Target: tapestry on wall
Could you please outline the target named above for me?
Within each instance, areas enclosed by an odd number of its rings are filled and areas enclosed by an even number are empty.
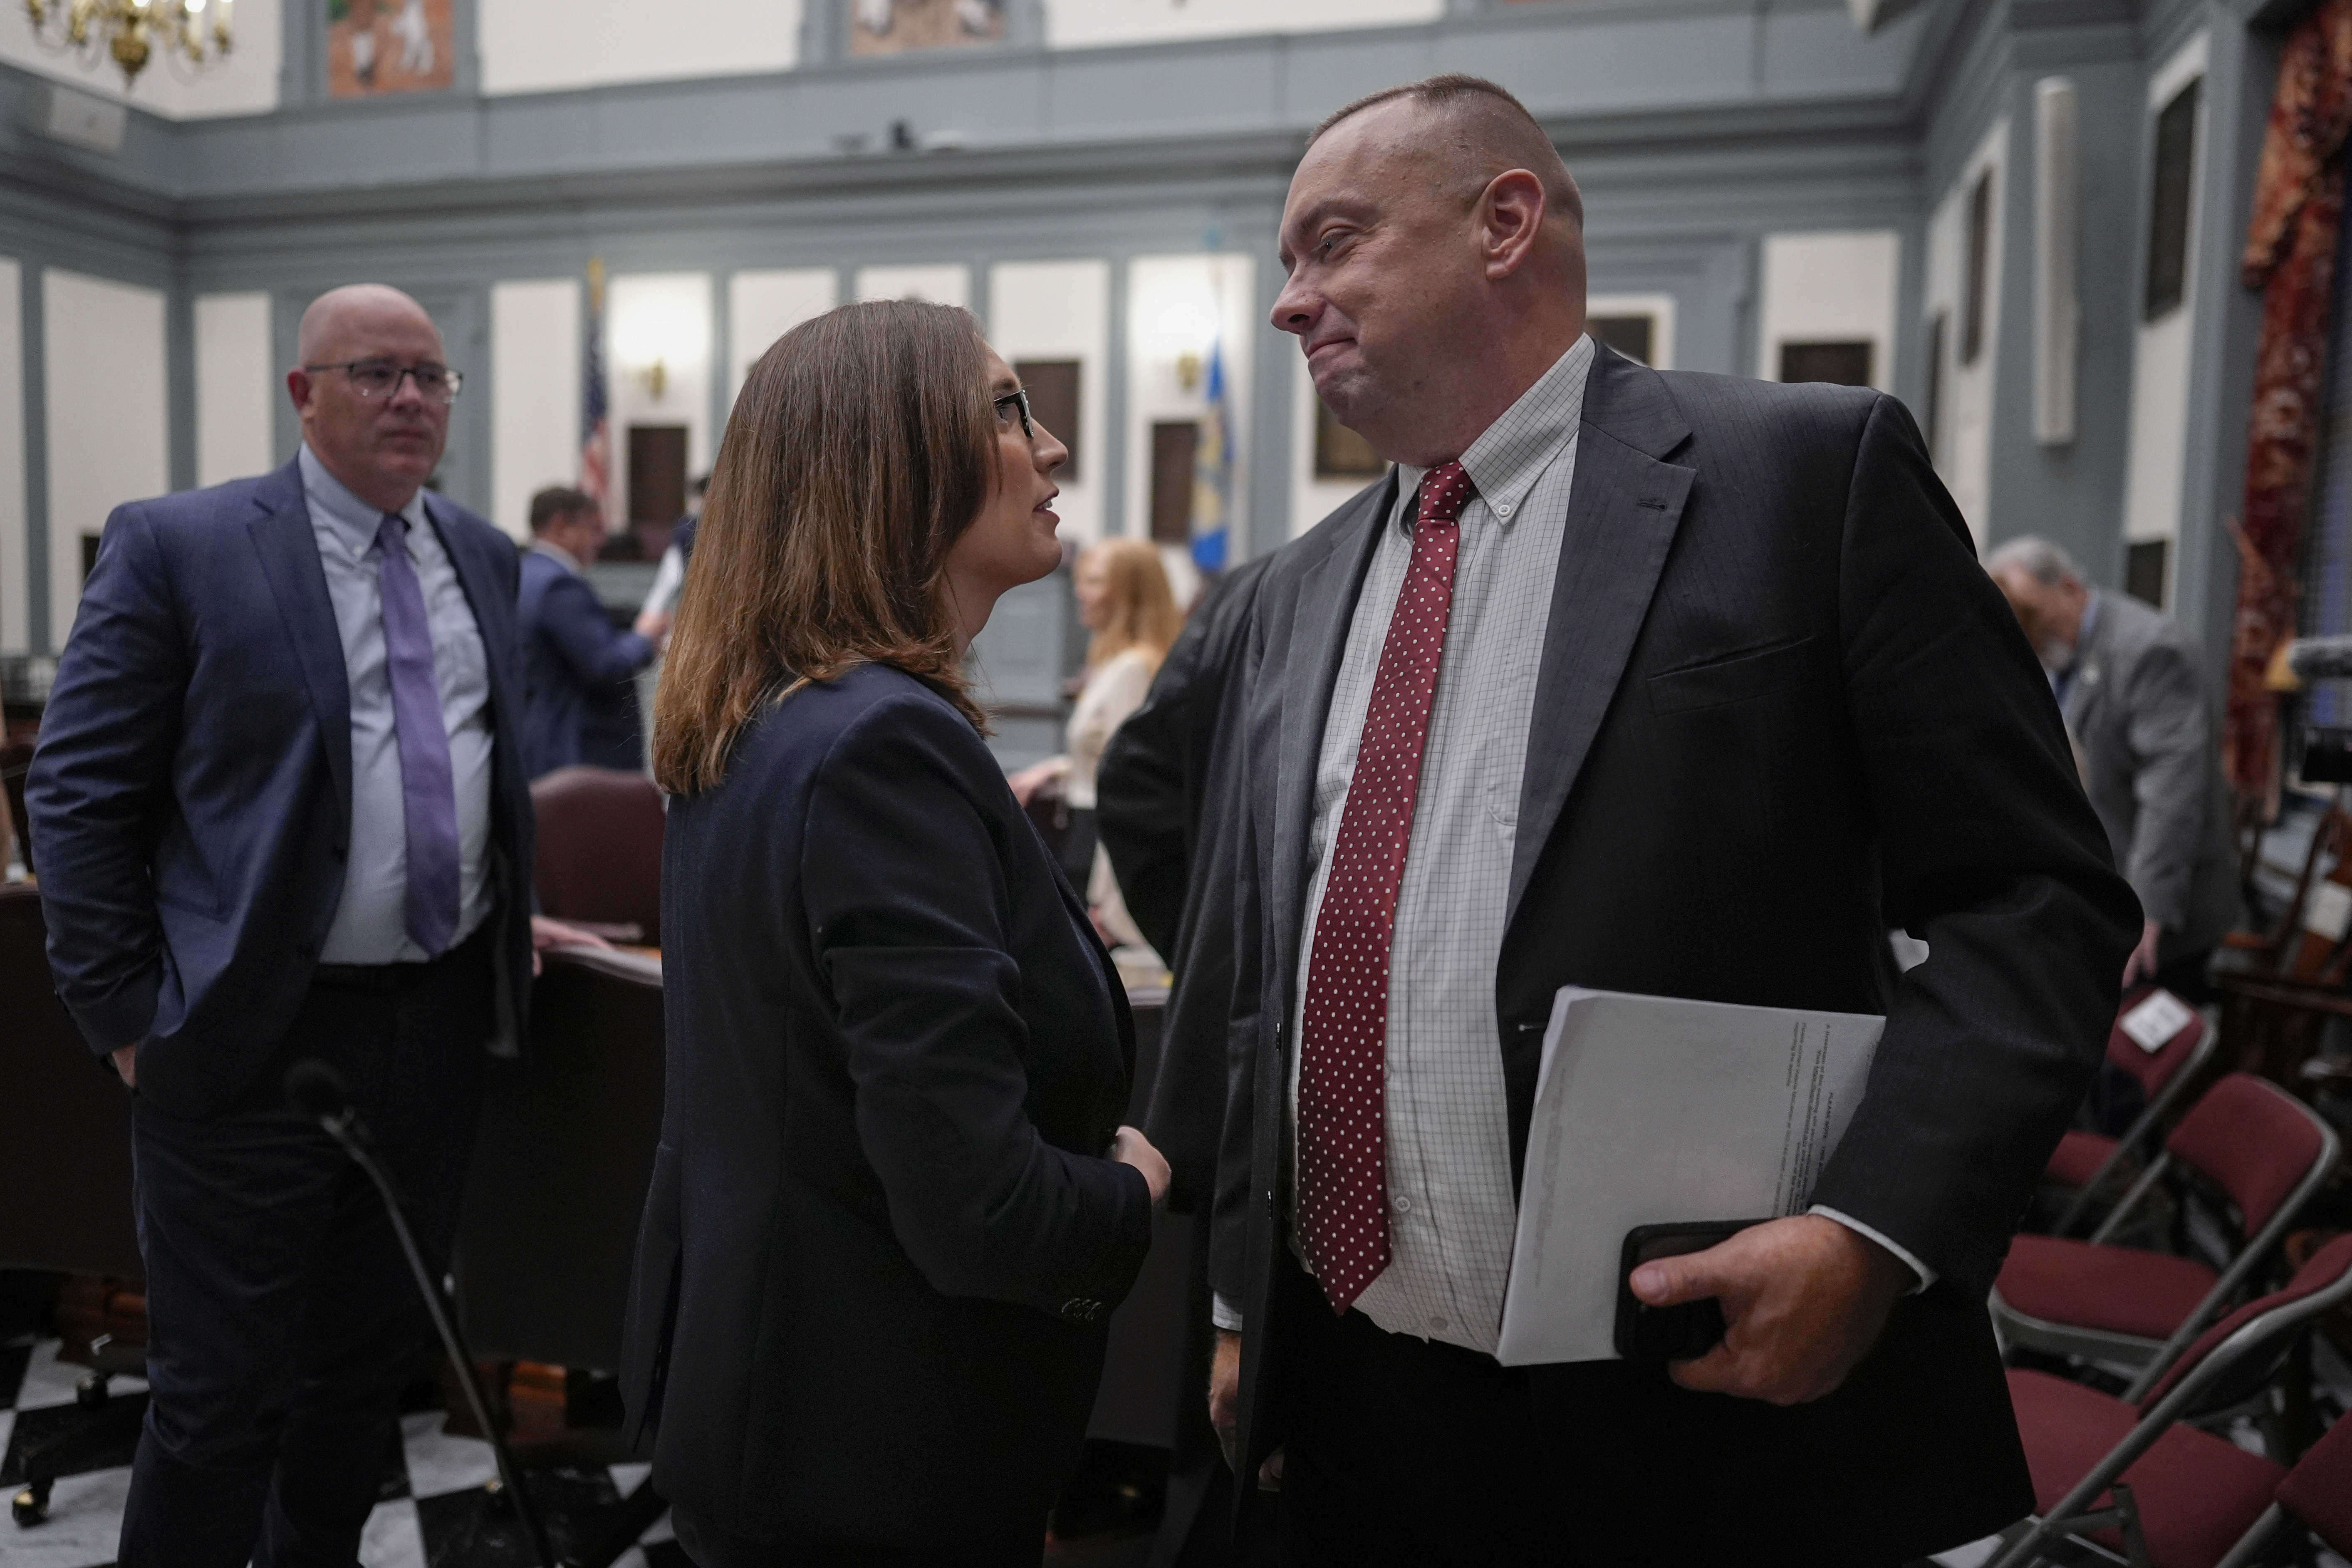
[[[449,89],[454,84],[455,49],[454,0],[324,0],[327,17],[327,79],[330,97],[344,99]]]
[[[840,0],[849,13],[849,52],[854,56],[875,56],[929,49],[989,44],[1003,40],[1005,22],[1003,0]]]
[[[2241,265],[2244,284],[2263,293],[2242,505],[2236,529],[2241,567],[2231,656],[2223,767],[2241,801],[2269,801],[2278,783],[2280,756],[2276,700],[2263,679],[2277,645],[2296,635],[2298,574],[2324,409],[2333,276],[2344,198],[2343,148],[2352,126],[2352,0],[2327,0],[2292,33],[2282,54],[2277,88],[2256,179],[2249,236]]]

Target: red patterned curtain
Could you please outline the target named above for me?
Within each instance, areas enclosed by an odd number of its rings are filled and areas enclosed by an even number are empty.
[[[2257,177],[2252,222],[2241,269],[2247,287],[2263,291],[2263,318],[2256,369],[2239,543],[2241,570],[2232,636],[2223,763],[2240,799],[2268,798],[2276,783],[2279,756],[2276,700],[2264,685],[2265,669],[2279,643],[2295,635],[2301,553],[2323,415],[2334,271],[2344,199],[2345,171],[2341,153],[2352,124],[2352,0],[2326,0],[2286,41]]]

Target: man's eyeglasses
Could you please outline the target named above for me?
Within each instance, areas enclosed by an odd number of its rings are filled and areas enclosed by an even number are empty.
[[[464,381],[461,373],[432,363],[405,367],[389,360],[365,359],[337,363],[303,365],[305,372],[343,370],[361,397],[370,399],[394,397],[404,377],[414,378],[418,394],[424,400],[446,405],[456,402]]]
[[[1017,390],[992,399],[992,405],[1000,426],[1009,425],[1016,416],[1024,436],[1034,440],[1036,434],[1028,395],[1025,390]]]

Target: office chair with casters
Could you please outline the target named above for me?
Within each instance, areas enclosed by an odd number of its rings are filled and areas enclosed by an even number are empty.
[[[8,997],[7,1026],[0,1033],[0,1191],[9,1195],[0,1211],[0,1267],[134,1281],[144,1279],[133,1215],[129,1097],[110,1068],[93,1056],[53,988],[46,957],[45,927],[37,889],[29,886],[0,886],[0,994]],[[83,1469],[135,1437],[145,1413],[147,1394],[110,1393],[110,1380],[143,1371],[143,1344],[93,1342],[73,1416],[63,1426],[19,1447],[21,1486],[12,1496],[12,1515],[20,1528],[46,1520],[55,1480]]]
[[[1996,1332],[2007,1348],[2116,1363],[2138,1369],[2126,1397],[2138,1398],[2273,1253],[2296,1214],[2333,1173],[2341,1142],[2328,1123],[2277,1087],[2248,1074],[2233,1073],[2217,1081],[2166,1139],[2165,1147],[2088,1240],[2041,1236],[2017,1236],[1996,1280],[1990,1306]],[[2176,1169],[2200,1175],[2227,1197],[2241,1217],[2240,1246],[2219,1270],[2196,1258],[2113,1245],[2108,1240]]]
[[[2345,1236],[2313,1256],[2284,1289],[2241,1308],[2200,1337],[2147,1394],[2133,1403],[2039,1371],[2012,1369],[2008,1382],[2037,1498],[2037,1512],[2006,1531],[1990,1562],[1994,1568],[2023,1568],[2042,1562],[2124,1560],[2138,1568],[2240,1568],[2268,1558],[2293,1523],[2309,1529],[2337,1552],[2352,1545],[2352,1418],[2343,1419],[2290,1469],[2285,1457],[2254,1454],[2201,1427],[2263,1394],[2297,1342],[2323,1314],[2352,1300],[2352,1237]]]
[[[556,769],[530,785],[537,828],[532,879],[541,914],[572,924],[612,942],[660,946],[660,889],[665,810],[659,791],[644,773],[579,765]]]

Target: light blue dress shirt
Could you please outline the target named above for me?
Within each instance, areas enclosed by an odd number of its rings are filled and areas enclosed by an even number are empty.
[[[335,479],[305,444],[297,460],[344,654],[351,718],[352,829],[342,894],[320,957],[324,963],[374,964],[427,959],[405,931],[406,848],[402,780],[382,617],[377,536],[383,515]],[[491,843],[492,731],[487,658],[480,633],[454,564],[427,515],[421,489],[400,511],[408,523],[406,547],[425,600],[456,791],[460,854],[460,912],[453,941],[462,941],[487,918],[495,893],[488,865]]]

